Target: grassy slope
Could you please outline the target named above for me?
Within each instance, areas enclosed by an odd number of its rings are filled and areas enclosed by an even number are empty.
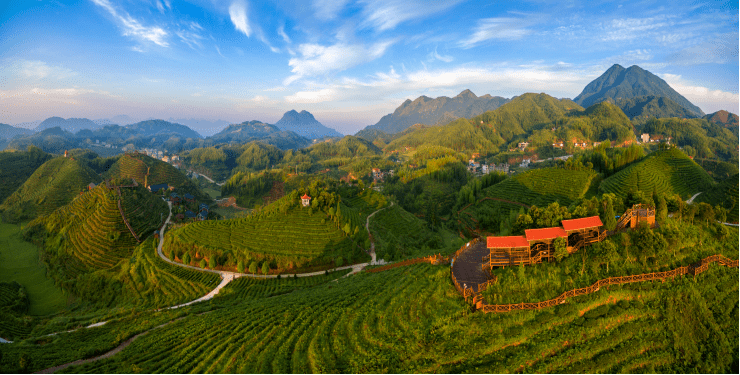
[[[39,263],[38,248],[31,244],[22,240],[19,236],[20,229],[17,225],[2,223],[0,227],[0,282],[7,282],[16,281],[26,288],[30,304],[29,309],[29,315],[48,315],[56,312],[65,307],[67,299],[60,288],[54,285],[53,281],[46,277],[46,268]]]
[[[713,186],[713,180],[700,166],[686,156],[678,149],[659,151],[651,154],[642,161],[635,163],[604,180],[599,187],[601,191],[607,193],[614,193],[624,198],[632,189],[641,191],[647,194],[651,194],[655,191],[660,194],[667,193],[678,193],[682,198],[687,199],[697,192],[705,191]]]
[[[0,210],[4,210],[6,217],[15,221],[34,218],[38,216],[45,215],[68,203],[82,191],[87,190],[87,185],[92,182],[97,183],[102,179],[91,169],[78,160],[74,160],[70,158],[58,157],[46,162],[41,166],[10,196],[0,206]]]
[[[104,174],[105,178],[133,178],[141,185],[152,185],[166,183],[176,188],[175,192],[179,194],[189,193],[195,196],[199,200],[210,200],[209,194],[204,193],[197,187],[195,183],[182,173],[176,168],[169,164],[142,154],[125,154],[114,164],[113,164],[108,172]]]
[[[729,210],[728,217],[728,222],[738,222],[739,211],[738,210],[738,198],[740,195],[738,190],[740,184],[737,172],[735,175],[731,176],[712,188],[708,189],[695,198],[695,202],[705,202],[714,205],[720,205]]]
[[[38,167],[51,158],[51,156],[39,151],[37,152],[9,152],[11,151],[0,152],[0,202],[2,202],[24,183],[34,172]]]

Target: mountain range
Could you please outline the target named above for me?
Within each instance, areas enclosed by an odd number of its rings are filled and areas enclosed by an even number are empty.
[[[459,118],[471,118],[488,111],[494,110],[504,104],[508,103],[510,99],[487,94],[479,97],[469,90],[465,90],[453,98],[443,96],[432,99],[426,96],[421,96],[414,100],[407,100],[392,113],[382,117],[375,125],[368,126],[356,135],[362,137],[365,131],[380,130],[389,134],[398,133],[417,123],[434,126],[443,125]]]
[[[690,102],[667,84],[664,80],[648,71],[634,65],[626,69],[619,64],[615,64],[599,77],[587,85],[584,89],[573,101],[585,108],[599,102],[610,99],[617,101],[621,99],[631,99],[644,96],[666,97],[688,111],[695,117],[701,117],[705,115],[701,109]]]
[[[704,118],[705,119],[719,125],[731,128],[737,128],[739,124],[738,119],[738,115],[729,112],[724,110],[721,110],[714,113],[706,115]]]
[[[309,140],[291,131],[285,131],[281,130],[276,126],[256,120],[245,122],[238,124],[231,124],[220,132],[208,138],[217,143],[247,143],[253,141],[262,141],[282,149],[296,149],[305,147],[311,144]]]

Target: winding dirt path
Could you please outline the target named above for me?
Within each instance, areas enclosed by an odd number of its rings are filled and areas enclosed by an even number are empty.
[[[370,250],[370,254],[372,259],[370,264],[373,265],[377,264],[375,249],[375,244],[373,240],[372,241],[372,236],[370,236],[371,242]],[[393,201],[389,206],[379,209],[369,215],[366,219],[366,230],[370,235],[369,226],[369,221],[372,216],[381,211],[388,208],[392,207],[394,205]],[[383,264],[385,264],[386,263],[382,260]]]
[[[690,203],[689,204],[693,202],[693,200],[699,195],[703,193],[701,192],[699,192],[697,193],[687,200],[686,203]]]

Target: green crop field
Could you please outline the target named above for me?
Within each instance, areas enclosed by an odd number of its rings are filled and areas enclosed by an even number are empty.
[[[25,182],[35,171],[39,167],[45,162],[51,158],[51,155],[44,153],[40,149],[33,147],[30,151],[26,152],[12,151],[6,151],[0,152],[0,204]]]
[[[294,269],[304,266],[317,266],[329,264],[337,257],[357,256],[351,239],[325,214],[318,210],[309,216],[309,208],[291,208],[285,213],[263,213],[239,219],[196,222],[168,232],[166,236],[165,249],[175,249],[178,258],[182,259],[182,254],[195,249],[204,257],[216,256],[221,257],[228,253],[241,260],[258,260],[266,258],[275,259],[278,267],[292,273]]]
[[[48,161],[41,166],[11,195],[0,206],[0,210],[5,211],[3,215],[6,219],[16,222],[20,220],[32,219],[38,216],[47,215],[58,208],[67,204],[81,192],[87,190],[87,185],[92,182],[96,183],[100,182],[100,178],[95,172],[80,161],[69,158],[59,157]]]
[[[178,194],[190,193],[195,196],[199,200],[211,200],[210,196],[199,189],[195,183],[176,168],[169,164],[142,154],[125,154],[119,158],[117,162],[112,165],[110,169],[105,175],[106,178],[118,179],[125,178],[133,178],[141,185],[147,186],[166,183],[170,186],[174,186]]]
[[[599,189],[605,193],[614,193],[624,198],[631,191],[641,191],[651,195],[654,191],[660,194],[678,193],[684,200],[698,192],[705,191],[713,186],[713,179],[697,164],[677,149],[654,152],[641,161],[633,164],[602,181]]]
[[[737,272],[714,266],[694,282],[690,276],[669,282],[635,284],[572,299],[565,304],[548,310],[498,314],[474,313],[458,294],[449,279],[449,267],[420,264],[372,274],[363,274],[266,300],[243,299],[236,295],[213,302],[221,309],[175,322],[153,334],[142,336],[115,357],[65,369],[67,373],[102,373],[131,372],[160,373],[317,373],[422,373],[431,372],[454,373],[567,372],[571,373],[676,372],[727,372],[736,359],[737,327]],[[711,324],[696,323],[697,314],[711,320]],[[711,360],[704,359],[711,352]]]
[[[30,304],[28,313],[32,315],[46,315],[56,313],[66,306],[67,298],[59,287],[55,286],[53,281],[46,277],[46,269],[39,260],[39,249],[34,245],[24,241],[19,237],[20,229],[18,225],[0,223],[0,282],[9,282],[16,281],[26,289]]]
[[[292,277],[290,274],[282,275],[281,279],[267,279],[248,277],[241,277],[233,281],[220,291],[216,298],[220,299],[239,300],[265,298],[281,295],[323,284],[337,279],[349,273],[351,269],[336,271],[323,275],[307,277]]]
[[[513,176],[484,190],[484,196],[504,199],[528,205],[544,206],[557,200],[561,205],[567,205],[577,199],[584,197],[590,186],[592,181],[597,174],[592,171],[579,171],[560,168],[544,168],[530,171]]]

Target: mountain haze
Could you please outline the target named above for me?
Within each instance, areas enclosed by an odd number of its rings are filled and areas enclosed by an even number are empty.
[[[218,143],[229,143],[233,142],[242,143],[247,143],[253,141],[262,141],[282,149],[296,149],[305,147],[311,144],[309,140],[291,131],[282,131],[276,126],[255,120],[238,124],[231,124],[220,132],[208,138]]]
[[[685,108],[696,117],[700,117],[704,115],[703,111],[673,89],[661,78],[635,65],[626,69],[620,65],[615,64],[599,77],[587,85],[581,93],[573,101],[584,107],[588,107],[596,103],[609,99],[618,100],[650,95],[660,97],[665,97]]]
[[[64,119],[60,117],[51,117],[40,123],[35,129],[35,131],[42,131],[46,129],[57,127],[70,132],[75,133],[80,130],[85,129],[96,129],[102,127],[101,125],[96,123],[93,121],[86,118],[76,118]]]
[[[343,135],[335,130],[325,126],[316,120],[312,114],[304,110],[300,112],[292,110],[285,113],[281,119],[274,124],[281,130],[286,131],[291,131],[299,135],[310,139],[314,139],[326,137],[342,137]]]
[[[448,123],[458,118],[471,118],[487,111],[492,111],[511,100],[497,96],[485,95],[478,98],[471,90],[465,90],[453,98],[443,96],[433,99],[426,96],[421,96],[413,101],[407,100],[392,113],[382,117],[378,123],[367,127],[363,130],[377,129],[389,134],[398,133],[417,123],[436,126]]]
[[[177,124],[162,120],[148,120],[126,126],[126,128],[134,130],[141,134],[141,135],[148,136],[160,134],[167,134],[174,133],[185,138],[202,138],[201,135],[185,125]]]
[[[33,134],[33,130],[22,128],[16,127],[6,124],[0,123],[0,139],[8,139],[12,138],[17,135],[28,135]]]

